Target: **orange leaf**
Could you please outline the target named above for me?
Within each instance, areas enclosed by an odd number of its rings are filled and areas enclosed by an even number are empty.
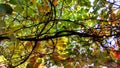
[[[113,52],[113,56],[118,59],[120,59],[120,51],[118,51],[114,50]]]
[[[39,4],[37,4],[38,10],[40,12],[42,12],[43,9],[41,5]]]
[[[117,14],[113,13],[110,15],[111,19],[113,19],[117,16],[115,15]]]
[[[54,0],[53,3],[54,6],[57,6],[58,4],[58,0]]]
[[[41,64],[36,62],[35,62],[33,66],[33,68],[39,68],[37,67]]]
[[[115,57],[119,59],[120,59],[120,51],[116,51],[115,55],[116,53]]]

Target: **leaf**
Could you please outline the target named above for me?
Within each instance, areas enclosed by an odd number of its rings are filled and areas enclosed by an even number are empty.
[[[33,68],[33,65],[31,64],[27,64],[26,68]]]
[[[0,14],[12,14],[13,10],[11,6],[7,4],[0,4]]]
[[[0,20],[0,30],[4,29],[5,25],[6,25],[4,21],[2,20]]]
[[[78,63],[76,63],[74,68],[81,68],[80,64]]]
[[[99,1],[100,0],[94,0],[93,4],[96,6]]]
[[[40,12],[44,11],[43,10],[42,6],[39,4],[37,4],[38,10]]]
[[[68,58],[68,62],[73,62],[73,58]]]
[[[22,13],[24,10],[24,9],[21,5],[16,5],[16,7],[14,9],[15,13],[16,12]]]
[[[14,5],[18,5],[16,4],[23,5],[23,1],[25,0],[11,0],[8,2]]]
[[[115,51],[114,54],[114,56],[118,59],[120,59],[120,51]]]
[[[38,63],[42,63],[42,58],[37,58],[36,61]]]
[[[14,41],[16,40],[15,36],[13,35],[15,34],[10,34],[10,39]]]
[[[48,1],[46,0],[42,0],[42,1],[44,5],[48,5]]]
[[[112,50],[110,52],[111,57],[114,58],[120,59],[120,51]]]
[[[40,64],[39,64],[38,68],[46,68],[46,66],[42,63]]]
[[[0,13],[0,17],[6,16],[5,15],[5,14]]]
[[[42,41],[38,41],[35,48],[34,47],[34,51],[36,51],[40,48],[41,42]]]
[[[71,64],[70,62],[66,64],[65,67],[66,68],[73,68],[72,62]]]
[[[41,58],[45,56],[45,54],[41,52],[38,54],[38,58],[39,57]]]
[[[16,0],[11,0],[9,1],[11,4],[15,4],[13,5],[17,4]]]
[[[25,44],[25,48],[29,49],[29,51],[32,47],[34,43],[31,41],[27,41],[29,42],[23,43]]]
[[[33,68],[39,68],[38,65],[39,67],[40,63],[35,62],[33,66]]]
[[[66,0],[66,1],[69,5],[72,1],[73,0]]]
[[[33,6],[36,6],[36,0],[31,0],[31,1],[33,4]]]
[[[82,6],[86,6],[90,7],[91,5],[90,6],[90,1],[88,0],[80,0],[82,1],[77,0],[79,1],[79,5]]]
[[[57,6],[58,4],[58,0],[54,0],[53,3],[54,6]]]
[[[118,9],[117,14],[118,15],[120,15],[120,9]]]
[[[113,13],[111,14],[110,15],[111,19],[113,19],[117,16],[115,15],[117,14]]]
[[[61,54],[57,57],[61,60],[65,60],[66,58],[66,54]]]

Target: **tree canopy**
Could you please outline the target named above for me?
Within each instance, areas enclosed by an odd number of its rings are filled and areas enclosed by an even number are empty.
[[[71,68],[94,67],[99,68],[104,66],[109,67],[117,67],[119,68],[120,60],[120,47],[119,49],[120,43],[120,2],[116,0],[0,0],[0,62],[1,66],[3,64],[10,68],[43,68],[58,67]]]

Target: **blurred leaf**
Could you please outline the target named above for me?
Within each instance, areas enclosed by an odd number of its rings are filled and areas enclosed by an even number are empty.
[[[115,58],[120,59],[120,51],[113,51],[113,55]]]
[[[24,9],[21,5],[16,5],[14,9],[15,13],[16,12],[22,13]]]
[[[71,64],[70,62],[66,64],[65,67],[66,68],[73,68],[72,62]]]
[[[72,1],[73,0],[65,0],[67,4],[70,4]]]
[[[91,4],[89,0],[80,0],[82,1],[77,0],[79,1],[79,5],[81,6],[85,6],[89,7],[91,6]],[[85,4],[86,4],[87,5],[85,5]]]
[[[0,4],[0,14],[12,14],[13,10],[11,6],[7,4]]]
[[[94,5],[96,6],[99,1],[100,0],[94,0]]]
[[[74,68],[81,68],[80,64],[78,63],[76,63]]]
[[[11,4],[18,5],[16,4],[23,5],[23,2],[26,0],[11,0],[9,1]]]
[[[32,2],[35,7],[36,5],[36,0],[31,0],[31,2]]]
[[[4,28],[6,25],[4,21],[2,20],[0,20],[0,29],[4,29]]]
[[[11,34],[10,37],[11,40],[14,41],[17,39],[15,37],[14,34]]]
[[[110,51],[110,55],[106,52],[110,50],[108,49],[110,48],[104,48],[104,45],[112,44],[113,46],[116,41],[117,41],[116,46],[119,50],[119,36],[118,36],[120,31],[119,28],[120,20],[119,15],[120,9],[117,10],[117,12],[114,12],[113,6],[107,3],[106,4],[106,0],[93,0],[94,3],[91,3],[91,0],[4,0],[0,0],[0,19],[1,17],[0,24],[0,51],[1,49],[0,55],[3,55],[6,59],[6,64],[18,65],[18,64],[26,62],[27,63],[22,66],[19,68],[23,68],[27,66],[27,68],[43,68],[47,66],[48,67],[56,65],[57,67],[62,66],[66,68],[81,68],[92,63],[95,65],[93,66],[99,66],[93,68],[98,68],[106,63],[112,57],[114,61],[120,59],[120,55],[118,51]],[[109,38],[113,37],[115,34],[114,39],[115,41],[111,43],[109,42],[108,44]],[[102,46],[103,50],[99,48]],[[112,21],[110,22],[107,21]],[[10,38],[8,39],[5,38]],[[36,44],[34,43],[37,42]],[[115,62],[116,63],[119,61]]]
[[[56,6],[58,5],[58,0],[53,0],[53,5]]]
[[[39,64],[38,68],[46,68],[46,66],[42,63],[40,64]]]
[[[33,68],[33,65],[29,64],[27,64],[26,68]]]
[[[17,4],[16,0],[10,0],[9,2],[12,4]]]

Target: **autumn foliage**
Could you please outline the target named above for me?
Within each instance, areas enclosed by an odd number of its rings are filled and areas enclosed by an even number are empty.
[[[108,67],[119,68],[120,60],[120,8],[119,1],[113,0],[80,0],[0,0],[0,66],[6,66],[10,68],[49,68],[53,67],[58,68],[58,67],[65,68],[92,68],[90,67],[97,68]]]

